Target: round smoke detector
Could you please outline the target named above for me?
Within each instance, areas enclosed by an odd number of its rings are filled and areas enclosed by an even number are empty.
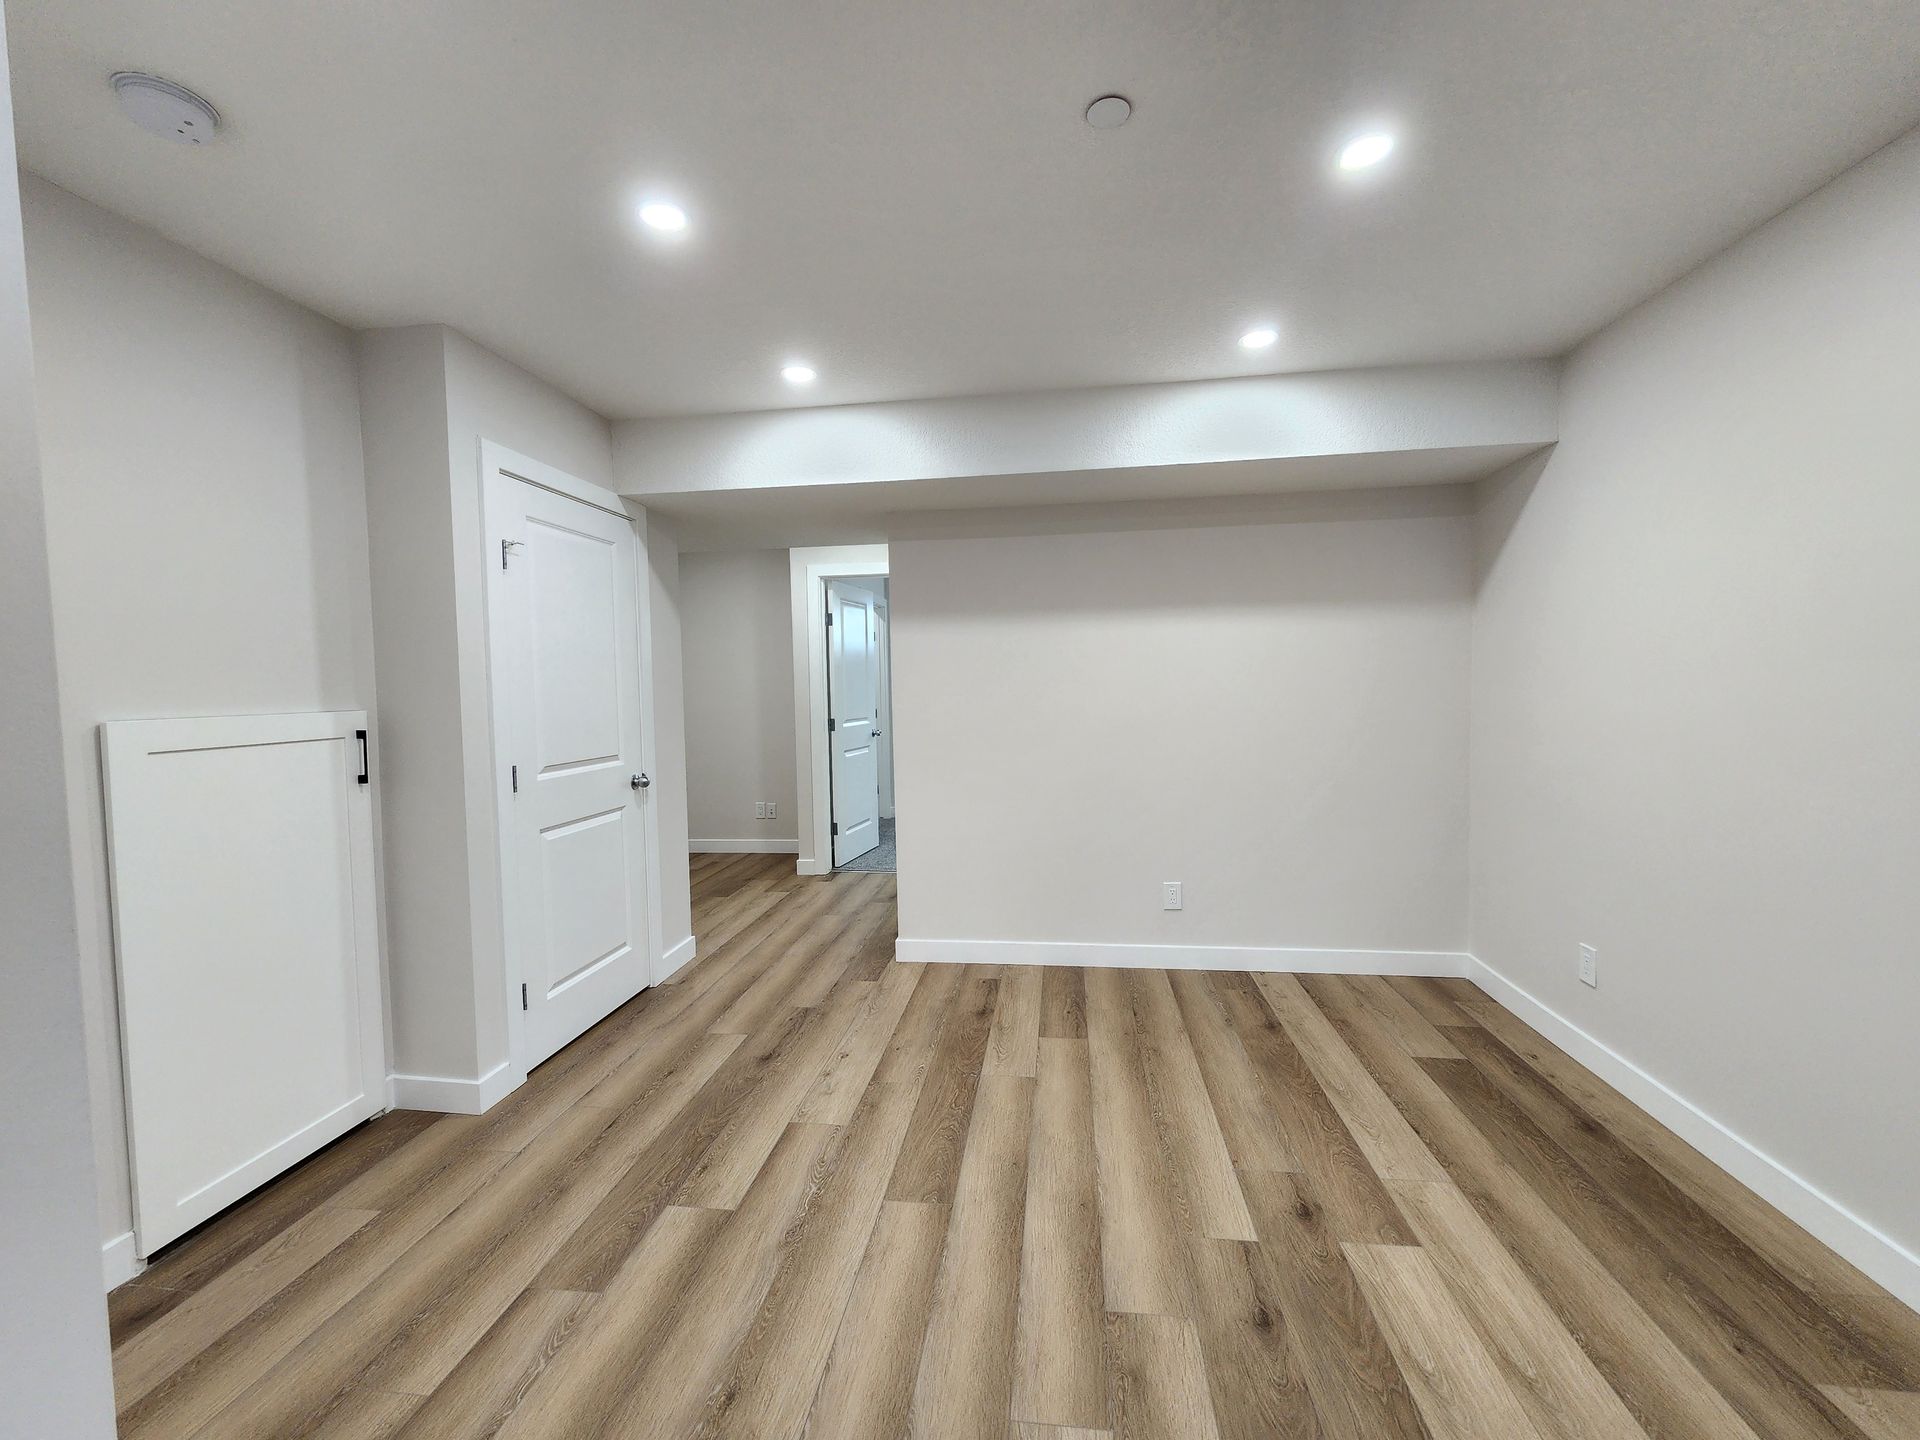
[[[219,125],[219,114],[210,102],[182,86],[150,74],[124,71],[111,75],[110,82],[123,110],[129,118],[144,129],[177,143],[199,145],[211,141]]]
[[[1097,129],[1113,129],[1124,125],[1131,116],[1131,102],[1124,97],[1114,93],[1100,97],[1091,103],[1085,113],[1086,123]]]

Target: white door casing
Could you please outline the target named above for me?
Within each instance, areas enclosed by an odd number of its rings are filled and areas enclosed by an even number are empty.
[[[387,1068],[364,711],[110,722],[101,726],[137,1253],[150,1254],[385,1107]]]
[[[883,601],[876,607],[879,689],[877,708],[879,731],[876,748],[879,770],[879,801],[881,819],[892,819],[895,815],[891,681],[890,626],[888,604]]]
[[[496,724],[495,757],[505,774],[500,810],[504,934],[509,993],[515,1068],[524,1073],[644,988],[651,975],[646,791],[633,783],[643,775],[639,539],[626,515],[495,468],[486,477],[490,662]]]
[[[878,773],[875,739],[880,688],[878,634],[873,593],[840,581],[827,581],[829,714],[833,809],[833,862],[838,867],[876,847],[880,839]]]

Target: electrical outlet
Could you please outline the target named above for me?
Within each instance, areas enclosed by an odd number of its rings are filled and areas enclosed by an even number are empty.
[[[1597,987],[1597,950],[1591,945],[1579,944],[1579,977],[1582,982],[1590,987]]]
[[[767,819],[777,819],[778,815],[777,802],[768,801],[765,807]]]
[[[768,818],[768,803],[764,802],[756,802],[756,819],[764,819]]]
[[[1183,910],[1182,883],[1177,881],[1163,882],[1162,891],[1162,909],[1169,911]]]

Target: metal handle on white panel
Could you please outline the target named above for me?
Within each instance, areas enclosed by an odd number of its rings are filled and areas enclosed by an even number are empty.
[[[633,774],[630,780],[630,787],[635,790],[647,788],[651,783],[649,776],[643,772]]]

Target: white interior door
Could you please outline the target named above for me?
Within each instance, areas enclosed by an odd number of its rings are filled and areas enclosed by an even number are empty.
[[[630,519],[498,471],[489,477],[488,512],[497,758],[509,777],[501,811],[508,970],[520,982],[524,1066],[537,1064],[645,987],[649,973],[639,637],[639,546]]]
[[[364,712],[113,722],[102,725],[122,1036],[138,1254],[149,1255],[384,1107],[386,1065]]]
[[[834,865],[838,866],[874,848],[879,843],[879,800],[875,737],[879,692],[879,649],[874,597],[869,591],[841,581],[827,581],[830,758],[832,777]]]

